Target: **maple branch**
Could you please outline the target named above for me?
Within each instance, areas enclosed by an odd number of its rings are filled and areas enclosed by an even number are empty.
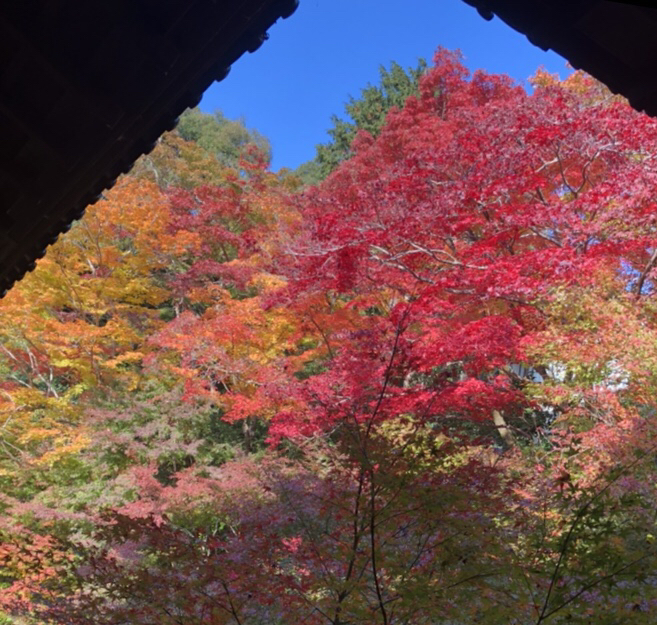
[[[530,231],[540,238],[545,240],[559,247],[563,247],[562,243],[551,237],[542,233],[542,232],[538,230],[535,227],[529,226]]]
[[[500,300],[507,301],[511,303],[523,306],[530,306],[540,314],[544,317],[548,316],[546,312],[535,302],[528,302],[522,299],[512,297],[503,295],[496,295],[495,297]],[[450,292],[455,292],[454,290]]]
[[[334,247],[326,248],[320,251],[312,252],[308,252],[296,251],[287,245],[286,252],[294,256],[303,257],[308,257],[310,258],[323,256],[337,252],[342,250],[354,244],[350,243],[349,245],[339,245]]]
[[[558,162],[558,158],[555,158],[549,161],[543,161],[542,165],[537,169],[533,172],[535,173],[539,173],[544,169],[549,166]]]
[[[398,259],[410,254],[419,253],[410,251],[398,254],[393,256],[391,252],[379,246],[371,245],[371,249],[387,254],[391,258],[385,259],[378,256],[373,256],[373,259],[384,265],[390,266],[401,270],[410,273],[417,281],[433,285],[433,281],[430,280],[421,276],[411,268],[397,260]]]
[[[395,335],[390,357],[386,367],[383,384],[366,430],[366,438],[370,434],[375,418],[379,411],[385,396],[390,381],[392,368],[394,360],[398,351],[401,334],[404,330],[403,325],[410,313],[410,306],[407,306],[401,318],[397,324]],[[369,466],[372,467],[366,454],[366,449],[364,449],[364,456]]]
[[[167,614],[171,620],[179,625],[185,625],[184,622],[181,617],[177,617],[173,615],[169,609],[164,606],[160,606],[166,615]]]
[[[637,282],[635,297],[636,301],[640,298],[643,287],[649,273],[654,267],[657,262],[657,250],[656,248],[652,255],[641,274]]]
[[[198,591],[200,594],[208,599],[219,608],[223,610],[230,615],[234,617],[238,624],[238,625],[242,625],[234,609],[232,601],[229,595],[228,598],[231,607],[229,609],[214,597],[205,591],[199,588]],[[227,590],[225,582],[222,581],[221,584],[224,589],[228,595],[228,590]]]
[[[49,393],[51,393],[56,398],[60,398],[56,390],[52,384],[53,375],[52,374],[52,368],[50,368],[50,373],[49,380],[45,378],[43,374],[40,370],[36,358],[32,352],[28,346],[27,351],[30,362],[31,369],[37,377],[37,378],[41,380],[46,387]]]
[[[23,451],[19,448],[3,438],[4,439],[0,439],[0,444],[1,444],[6,455],[14,462],[20,467],[20,457],[23,456]]]
[[[221,583],[227,596],[230,607],[230,611],[235,619],[238,625],[242,625],[241,621],[238,615],[237,610],[233,602],[232,597],[226,582],[222,580]]]
[[[333,625],[339,625],[343,622],[340,617],[341,605],[351,593],[351,580],[356,574],[357,557],[359,553],[359,546],[365,531],[365,520],[361,521],[361,506],[366,476],[366,469],[362,467],[359,473],[357,492],[356,492],[353,511],[345,506],[338,508],[353,517],[353,536],[349,551],[349,559],[344,577],[340,585],[341,589],[336,591],[337,604],[335,610],[335,616],[332,618],[309,600],[306,596],[300,593],[302,598]],[[315,555],[318,559],[321,567],[329,583],[333,583],[335,576],[326,562],[318,546],[314,533],[297,507],[297,501],[284,490],[286,504],[294,510]],[[360,572],[356,577],[360,579],[370,560],[366,559]],[[346,544],[337,537],[333,537],[327,530],[328,537],[333,538],[340,544]],[[318,497],[322,503],[331,503],[336,504],[332,500]]]
[[[350,592],[347,586],[350,581],[354,571],[359,544],[363,533],[361,528],[359,528],[360,504],[364,486],[366,472],[362,467],[359,473],[358,486],[355,501],[355,505],[353,517],[353,540],[351,548],[349,562],[342,589],[337,595],[338,605],[336,606],[334,624],[339,625],[340,621],[341,604],[349,596]]]
[[[380,259],[376,259],[383,263],[409,273],[418,281],[427,284],[432,285],[435,283],[431,280],[423,277],[406,265],[402,263],[389,263]]]
[[[556,565],[552,574],[546,595],[539,618],[536,625],[538,625],[554,612],[554,609],[548,613],[548,607],[551,596],[558,579],[559,573],[565,560],[567,551],[576,528],[583,519],[585,514],[592,504],[602,496],[606,491],[632,468],[650,456],[657,448],[657,444],[653,444],[640,456],[626,466],[615,476],[606,483],[605,486],[592,496],[589,499],[584,505],[579,508],[569,528],[562,545]]]
[[[388,617],[387,612],[383,598],[379,578],[378,570],[376,562],[376,534],[375,530],[376,508],[376,501],[374,485],[374,471],[372,468],[370,472],[370,534],[371,558],[373,575],[377,597],[384,625],[388,624]]]
[[[438,262],[449,265],[470,269],[482,270],[486,270],[490,267],[484,266],[472,265],[458,260],[455,256],[444,250],[440,249],[431,249],[420,245],[412,241],[406,241],[409,244],[419,251],[429,255]],[[446,256],[442,258],[437,255],[442,254]]]
[[[12,379],[19,384],[27,388],[31,388],[31,385],[17,377],[17,375],[13,373],[9,375],[9,378]]]
[[[544,205],[548,206],[549,204],[548,202],[544,196],[542,191],[540,187],[536,187],[536,192],[539,199]]]
[[[60,398],[56,390],[52,384],[53,379],[52,368],[50,368],[49,375],[49,379],[47,379],[39,369],[37,360],[29,346],[26,350],[29,362],[29,368],[34,375],[46,386],[47,391],[57,398]],[[20,379],[14,372],[8,376],[23,387],[32,388],[32,384]],[[4,345],[0,345],[0,349],[15,362],[20,363],[17,357]]]
[[[399,348],[399,343],[406,319],[410,313],[410,306],[406,306],[402,317],[397,324],[393,346],[385,372],[384,381],[378,400],[368,424],[366,431],[363,453],[368,466],[368,472],[370,479],[370,503],[369,526],[372,570],[376,593],[384,625],[388,624],[388,616],[382,592],[377,564],[376,549],[376,519],[377,515],[376,504],[375,475],[375,470],[368,458],[366,444],[376,416],[383,402],[390,381],[393,363]]]
[[[575,190],[571,186],[567,180],[565,173],[564,167],[559,153],[559,149],[557,146],[557,160],[559,167],[561,177],[565,187],[569,190],[571,194],[573,194],[576,199],[577,197]]]
[[[476,579],[480,579],[490,577],[498,574],[501,570],[494,570],[489,572],[484,573],[474,574],[462,579],[455,582],[449,585],[444,587],[446,589],[450,589],[460,585]]]
[[[6,353],[10,358],[16,362],[18,362],[18,359],[15,354],[11,351],[5,346],[1,344],[0,345],[0,349]]]
[[[439,249],[431,249],[420,245],[415,242],[404,239],[404,242],[413,247],[413,250],[407,250],[394,254],[381,246],[375,245],[370,246],[373,250],[381,252],[390,258],[386,259],[374,256],[375,260],[411,273],[417,280],[433,284],[433,282],[420,276],[414,271],[399,261],[403,257],[416,254],[426,254],[439,263],[468,269],[487,270],[489,267],[473,265],[464,263],[445,250]],[[443,257],[438,255],[443,253]]]
[[[325,612],[320,608],[312,603],[304,594],[297,590],[296,593],[299,597],[311,607],[310,616],[315,612],[319,613],[323,617],[330,623],[333,625],[340,625],[339,615],[336,620],[332,618]]]
[[[588,175],[588,170],[591,165],[596,159],[600,152],[601,148],[598,148],[595,152],[585,164],[583,165],[581,173],[582,175],[582,182],[578,188],[575,192],[575,197],[578,197],[579,193],[583,190],[587,182],[589,182]]]
[[[653,555],[654,554],[644,554],[644,555],[623,566],[584,585],[579,590],[558,606],[545,614],[541,614],[536,623],[538,625],[548,618],[574,601],[585,592],[605,581],[611,579],[615,576],[632,567],[644,560]]]
[[[369,419],[363,438],[359,433],[359,424],[356,420],[356,432],[363,456],[364,463],[359,472],[359,477],[353,521],[353,541],[349,563],[345,578],[345,583],[353,576],[358,546],[363,533],[358,523],[361,498],[365,487],[365,478],[369,477],[369,516],[368,521],[371,553],[369,559],[371,563],[376,594],[384,625],[387,625],[389,621],[378,572],[376,550],[376,535],[377,521],[376,498],[378,492],[375,483],[375,471],[368,456],[367,444],[374,422],[384,400],[391,376],[393,363],[398,351],[400,338],[404,328],[404,323],[411,310],[407,307],[396,328],[395,336],[389,360],[385,370],[384,380],[375,406]],[[338,605],[334,622],[339,625],[340,621],[339,612],[340,605],[349,594],[346,587],[338,595]]]
[[[316,321],[312,314],[309,315],[310,320],[320,334],[327,348],[328,353],[331,360],[335,359],[334,358],[334,353],[329,342],[328,338],[326,334],[319,325]]]
[[[473,288],[460,288],[446,287],[444,290],[449,293],[460,295],[475,295],[477,291]],[[498,296],[499,299],[505,299],[504,297]],[[523,301],[519,303],[524,303]]]

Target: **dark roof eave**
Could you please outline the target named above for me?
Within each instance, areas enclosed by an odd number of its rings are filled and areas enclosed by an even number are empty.
[[[78,0],[67,3],[80,12],[80,24],[73,24],[63,9],[57,14],[52,6],[66,3],[49,3],[44,0],[23,0],[19,9],[0,7],[0,39],[12,55],[0,68],[0,290],[2,294],[33,267],[49,246],[124,172],[128,171],[139,156],[150,151],[163,131],[173,128],[183,110],[195,106],[211,83],[226,76],[232,64],[246,52],[254,52],[267,39],[267,31],[277,19],[289,17],[297,8],[298,0],[168,0],[114,0],[112,7],[113,29],[110,34],[89,32],[103,18],[101,4]],[[83,40],[91,59],[76,60],[75,36]],[[61,38],[48,39],[47,29],[58,30]],[[124,22],[114,14],[125,15]],[[115,53],[120,60],[113,64]]]
[[[510,26],[527,37],[530,42],[546,51],[550,49],[567,59],[575,69],[582,69],[604,83],[614,92],[624,95],[635,109],[657,116],[657,89],[653,77],[657,68],[657,11],[653,2],[645,1],[575,0],[463,0],[475,8],[488,21],[496,15]]]

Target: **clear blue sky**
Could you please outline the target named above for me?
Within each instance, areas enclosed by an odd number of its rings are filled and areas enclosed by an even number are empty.
[[[552,52],[543,52],[497,18],[488,23],[471,7],[460,0],[300,0],[300,6],[290,18],[280,21],[270,29],[270,38],[255,54],[247,54],[237,61],[227,79],[209,87],[200,105],[202,111],[211,112],[220,109],[229,118],[244,117],[248,127],[255,128],[271,140],[273,148],[273,168],[294,167],[314,157],[316,144],[327,141],[331,114],[344,115],[344,105],[350,95],[357,96],[368,83],[377,85],[380,65],[388,66],[393,60],[405,67],[414,66],[420,56],[430,61],[436,46],[462,50],[466,64],[472,70],[480,68],[493,73],[506,73],[523,85],[540,65],[564,77],[568,72],[565,61]]]

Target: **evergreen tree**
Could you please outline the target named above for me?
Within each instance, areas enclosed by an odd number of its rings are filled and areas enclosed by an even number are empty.
[[[335,115],[331,118],[333,127],[327,132],[331,137],[330,143],[318,145],[315,159],[298,167],[296,173],[304,184],[314,184],[325,178],[342,162],[351,156],[350,148],[353,140],[359,130],[365,130],[375,137],[379,134],[389,110],[394,107],[402,108],[407,98],[417,92],[419,78],[426,72],[427,65],[425,59],[420,59],[416,67],[405,70],[396,62],[392,63],[389,70],[380,65],[380,82],[378,86],[369,85],[362,90],[360,98],[350,97],[345,109],[351,121],[346,121]]]

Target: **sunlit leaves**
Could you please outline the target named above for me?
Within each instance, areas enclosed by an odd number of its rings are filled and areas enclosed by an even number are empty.
[[[352,155],[318,186],[294,196],[293,183],[268,171],[257,149],[230,168],[172,133],[78,223],[0,305],[0,481],[8,544],[0,550],[7,572],[0,603],[8,609],[60,623],[208,624],[329,623],[333,625],[510,623],[648,623],[654,602],[657,363],[653,274],[656,266],[653,155],[657,148],[657,125],[580,73],[562,83],[539,72],[530,96],[505,77],[467,72],[458,54],[438,49],[433,67],[418,77],[417,94],[388,114],[376,137],[361,132],[350,145]]]

